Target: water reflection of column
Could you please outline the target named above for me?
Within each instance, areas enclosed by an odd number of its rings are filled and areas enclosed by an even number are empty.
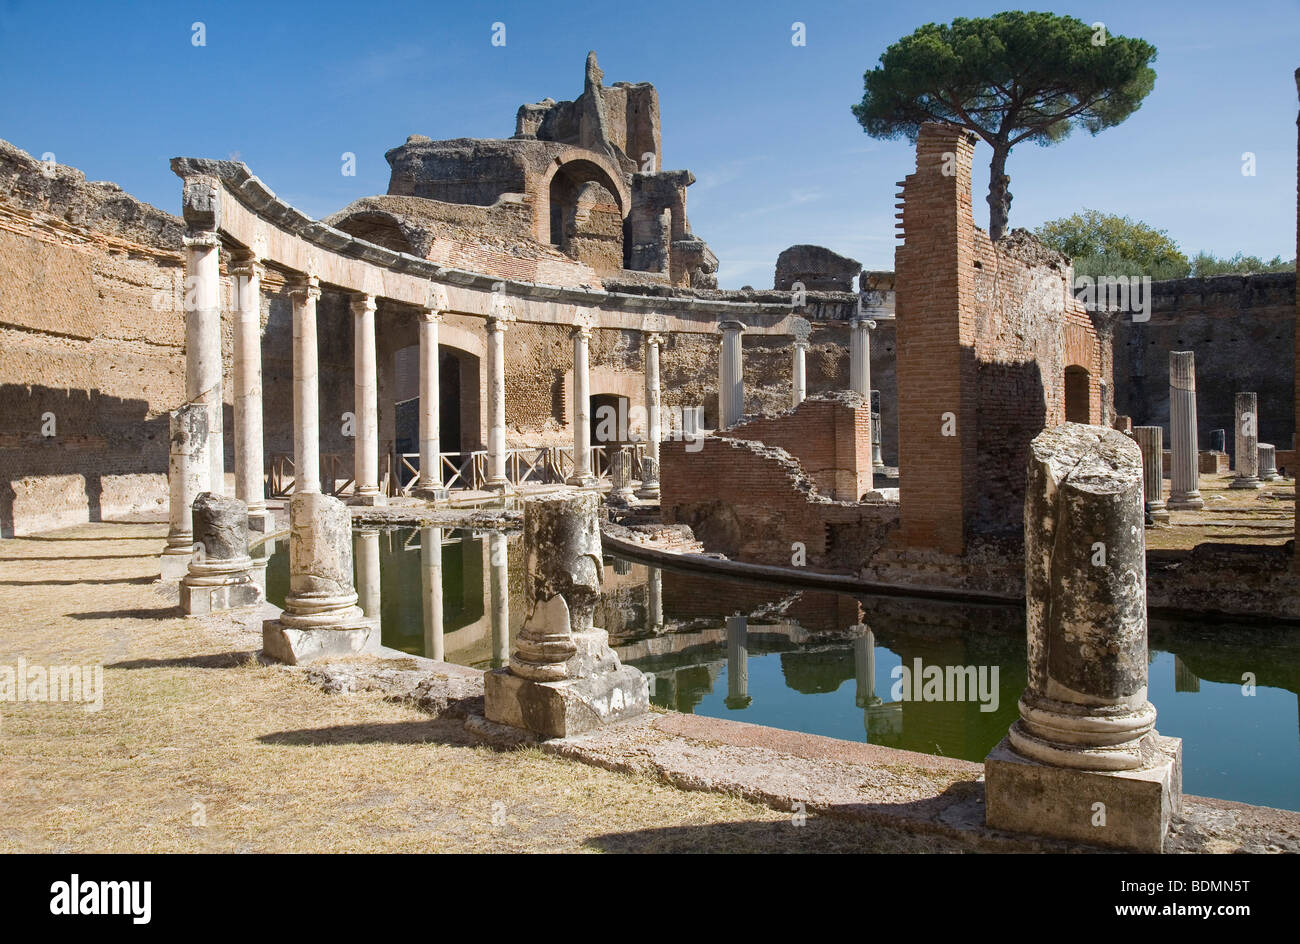
[[[381,617],[380,547],[380,531],[376,528],[363,528],[356,531],[356,548],[355,557],[357,576],[358,603],[366,617],[376,619]],[[372,637],[372,642],[377,646],[379,642],[379,637]]]
[[[741,709],[746,707],[753,701],[748,694],[747,646],[747,618],[742,615],[729,616],[726,623],[727,637],[728,695],[725,700],[727,707],[733,709]]]
[[[657,632],[662,632],[663,626],[662,581],[662,569],[655,567],[649,568],[647,613],[648,617],[648,629]]]
[[[423,599],[424,655],[438,661],[444,661],[443,586],[442,571],[442,529],[435,527],[421,527],[421,564]]]
[[[276,539],[270,539],[261,542],[250,548],[250,556],[253,562],[252,573],[254,582],[261,588],[264,598],[266,593],[266,578],[269,561],[275,550]]]
[[[490,620],[492,640],[492,662],[494,669],[508,664],[510,653],[509,623],[508,551],[506,535],[495,531],[489,535],[490,605]]]
[[[854,647],[856,690],[856,706],[864,709],[881,703],[874,691],[875,659],[875,649],[874,634],[862,623],[852,628],[862,632],[853,639]]]
[[[1200,692],[1200,679],[1183,662],[1180,657],[1174,655],[1174,684],[1175,692]]]

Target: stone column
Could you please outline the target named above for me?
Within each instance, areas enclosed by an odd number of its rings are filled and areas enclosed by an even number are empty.
[[[874,470],[879,470],[884,468],[882,453],[882,410],[879,405],[881,401],[881,394],[879,390],[872,390],[870,396],[872,465]]]
[[[295,493],[320,493],[319,406],[319,384],[317,330],[317,301],[321,294],[318,278],[308,275],[292,283],[290,291],[293,304],[293,380]]]
[[[1204,507],[1204,501],[1199,492],[1199,464],[1197,428],[1194,351],[1170,352],[1170,397],[1171,491],[1167,506],[1168,510],[1198,510]]]
[[[1257,489],[1262,487],[1259,476],[1257,395],[1251,392],[1238,392],[1235,396],[1235,444],[1234,467],[1236,474],[1229,487],[1236,489]]]
[[[488,534],[487,543],[489,554],[489,601],[493,668],[500,668],[508,664],[510,654],[508,540],[503,532],[493,531]]]
[[[421,558],[423,605],[424,655],[437,661],[445,661],[445,642],[443,608],[442,529],[435,527],[421,527]]]
[[[415,489],[415,495],[428,499],[445,497],[442,481],[440,441],[439,325],[442,317],[438,311],[425,308],[421,313],[419,320],[419,389],[420,393],[419,434],[420,472]]]
[[[170,432],[169,465],[169,531],[160,563],[160,577],[165,580],[178,578],[187,572],[193,549],[192,508],[195,498],[209,490],[211,468],[207,458],[210,445],[208,422],[210,413],[205,403],[190,403],[169,414]]]
[[[1026,598],[1028,685],[1019,702],[1019,719],[986,760],[986,813],[988,826],[1140,851],[1161,852],[1171,817],[1180,807],[1181,740],[1159,736],[1155,729],[1156,711],[1148,700],[1147,630],[1142,457],[1138,444],[1116,430],[1066,423],[1039,434],[1031,443],[1026,498]]]
[[[382,587],[380,555],[380,533],[377,527],[361,527],[355,531],[355,544],[358,604],[367,618],[379,620],[382,614]],[[377,648],[380,641],[377,636],[371,640],[372,648]]]
[[[376,346],[376,297],[369,294],[355,295],[351,300],[354,334],[354,492],[352,504],[373,506],[387,503],[379,488],[378,374]]]
[[[1258,443],[1258,455],[1259,477],[1262,482],[1269,482],[1276,481],[1281,478],[1276,467],[1276,451],[1273,444],[1265,443]]]
[[[238,607],[260,604],[265,597],[252,576],[253,563],[249,554],[248,520],[247,509],[242,501],[205,492],[195,499],[192,509],[192,531],[194,538],[194,554],[189,563],[187,573],[180,583],[180,604],[186,615],[205,615]]]
[[[266,503],[264,473],[261,344],[261,283],[265,267],[253,257],[245,257],[229,268],[237,298],[237,320],[234,355],[235,496],[246,504],[250,529],[258,531],[272,530]]]
[[[489,417],[488,446],[488,475],[487,488],[494,491],[504,492],[508,486],[506,471],[506,446],[505,429],[506,421],[505,398],[504,334],[508,327],[508,317],[498,312],[486,320],[487,342]]]
[[[645,391],[647,415],[647,448],[639,471],[642,481],[641,487],[636,493],[637,497],[655,502],[660,498],[659,471],[660,444],[662,437],[661,394],[659,361],[662,336],[654,331],[644,334],[645,346]]]
[[[719,368],[719,429],[728,428],[740,422],[744,412],[744,398],[742,336],[745,329],[744,323],[733,320],[721,322],[722,341]]]
[[[315,492],[295,493],[290,502],[289,541],[290,581],[283,611],[278,619],[263,622],[263,647],[267,657],[293,665],[331,656],[348,656],[369,648],[372,636],[380,631],[376,622],[366,618],[357,603],[358,596],[353,583],[353,550],[350,513],[341,500]]]
[[[811,334],[811,324],[803,317],[795,317],[792,323],[793,342],[792,347],[792,386],[791,405],[796,409],[806,398],[806,354]]]
[[[186,266],[185,315],[186,403],[202,403],[208,411],[208,432],[209,490],[215,494],[224,494],[224,451],[223,360],[221,342],[219,251],[220,240],[214,232],[192,233],[184,239]]]
[[[871,391],[871,358],[870,331],[877,326],[874,320],[863,318],[855,318],[851,321],[850,332],[850,389],[868,399]]]
[[[624,506],[629,506],[636,503],[636,497],[632,485],[632,475],[633,455],[630,451],[619,447],[610,457],[610,476],[612,489],[609,495],[609,501],[613,504]]]
[[[732,615],[726,619],[727,649],[728,694],[723,703],[731,710],[745,709],[753,702],[748,693],[747,639],[747,618],[742,615]]]
[[[876,422],[871,410],[871,354],[870,331],[876,327],[876,322],[871,319],[857,317],[850,322],[850,389],[867,399],[870,430],[869,439],[874,443],[877,437]],[[873,448],[873,469],[875,465]]]
[[[573,461],[573,471],[567,479],[567,484],[583,487],[590,485],[595,481],[592,469],[590,414],[589,347],[591,328],[585,324],[577,324],[572,331],[574,368],[572,385]]]
[[[649,705],[647,680],[637,669],[623,665],[609,645],[607,632],[592,625],[603,571],[599,521],[599,497],[588,490],[552,499],[529,500],[524,508],[525,598],[529,608],[507,667],[485,674],[485,713],[488,720],[527,729],[547,737],[565,737],[644,713]]]
[[[1163,477],[1163,428],[1156,426],[1138,426],[1133,429],[1133,436],[1141,451],[1144,489],[1143,498],[1149,512],[1155,520],[1168,520],[1169,514],[1164,502],[1162,489]]]

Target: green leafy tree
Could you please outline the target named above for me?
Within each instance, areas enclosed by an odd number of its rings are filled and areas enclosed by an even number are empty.
[[[1296,260],[1286,261],[1279,255],[1268,261],[1255,256],[1243,256],[1240,252],[1229,258],[1219,258],[1210,253],[1200,252],[1192,259],[1192,271],[1195,276],[1202,277],[1226,274],[1272,273],[1291,272],[1296,271]]]
[[[1096,276],[1146,275],[1158,279],[1187,277],[1191,270],[1191,263],[1166,232],[1131,219],[1088,209],[1068,217],[1047,222],[1034,231],[1038,239],[1073,259],[1076,275]]]
[[[1094,134],[1131,116],[1154,86],[1156,49],[1143,40],[1108,34],[1099,23],[1096,29],[1073,17],[1033,12],[1003,12],[988,18],[954,20],[948,25],[927,24],[885,49],[878,66],[864,76],[864,97],[852,110],[867,134],[881,139],[905,137],[914,142],[923,123],[937,120],[963,126],[977,135],[993,148],[988,196],[991,238],[1000,240],[1007,227],[1011,198],[1004,166],[1012,147],[1026,140],[1045,145],[1058,143],[1078,126]]]

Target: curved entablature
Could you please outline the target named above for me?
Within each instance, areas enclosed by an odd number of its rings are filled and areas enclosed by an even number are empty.
[[[432,287],[445,287],[448,312],[484,318],[493,317],[504,295],[516,320],[534,323],[572,325],[579,309],[599,314],[599,328],[642,330],[647,314],[662,316],[662,332],[717,334],[723,321],[741,321],[749,334],[788,335],[791,331],[791,308],[783,304],[725,301],[685,297],[639,295],[517,281],[445,266],[363,240],[309,217],[283,201],[241,162],[178,157],[171,161],[171,169],[185,181],[185,219],[192,232],[215,231],[267,263],[311,275],[340,290],[372,295],[419,307],[429,307]]]

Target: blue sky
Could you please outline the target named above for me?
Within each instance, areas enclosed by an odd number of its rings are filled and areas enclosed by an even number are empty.
[[[914,168],[909,144],[868,139],[848,110],[862,95],[862,77],[889,44],[922,24],[1016,8],[998,3],[628,2],[224,3],[57,4],[0,0],[0,136],[39,157],[45,153],[175,213],[181,188],[166,166],[178,154],[242,159],[277,193],[314,217],[324,216],[356,198],[386,191],[389,169],[382,153],[416,132],[435,138],[510,136],[517,106],[545,98],[572,99],[581,92],[585,53],[596,49],[607,81],[651,81],[659,88],[666,169],[690,168],[699,179],[687,194],[692,227],[720,256],[720,285],[770,287],[779,250],[801,241],[825,245],[875,268],[893,268],[895,183]],[[1012,226],[1031,226],[1087,207],[1128,215],[1169,231],[1185,251],[1295,256],[1296,90],[1292,75],[1300,60],[1300,0],[1241,2],[1056,3],[1049,8],[1153,43],[1158,50],[1156,90],[1128,121],[1095,137],[1079,133],[1052,149],[1023,144],[1011,154]],[[987,147],[976,152],[976,220],[986,226]],[[791,45],[791,23],[806,23],[807,46]],[[356,177],[341,175],[343,151],[357,154]],[[492,23],[506,23],[506,46],[491,45]],[[206,24],[206,47],[190,42],[195,20]],[[1256,176],[1242,176],[1242,153],[1255,153]]]

